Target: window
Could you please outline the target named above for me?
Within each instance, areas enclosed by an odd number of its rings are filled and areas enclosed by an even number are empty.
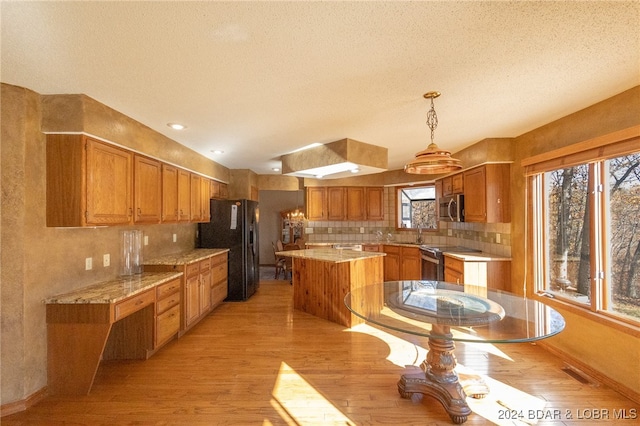
[[[532,214],[533,238],[530,246],[534,254],[534,278],[536,290],[592,311],[606,313],[631,322],[640,322],[640,154],[637,137],[634,145],[627,142],[612,150],[610,143],[603,149],[579,151],[537,163],[525,164],[532,193],[529,210]]]
[[[397,226],[400,228],[412,228],[433,229],[437,228],[436,194],[434,185],[427,185],[419,187],[403,187],[397,189],[398,222]]]

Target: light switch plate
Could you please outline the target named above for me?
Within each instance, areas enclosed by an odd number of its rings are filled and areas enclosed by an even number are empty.
[[[104,254],[103,257],[103,267],[107,267],[110,266],[110,254]]]
[[[93,258],[89,257],[85,259],[85,270],[91,270],[92,268],[92,259]]]
[[[177,242],[177,234],[174,233],[172,236],[172,239],[174,243]]]

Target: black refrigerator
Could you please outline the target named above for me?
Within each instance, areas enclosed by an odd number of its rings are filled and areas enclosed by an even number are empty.
[[[245,301],[257,291],[259,284],[259,256],[258,233],[259,211],[257,201],[243,200],[211,200],[211,219],[209,223],[199,223],[198,246],[202,248],[229,248],[228,259],[228,295],[225,301]]]

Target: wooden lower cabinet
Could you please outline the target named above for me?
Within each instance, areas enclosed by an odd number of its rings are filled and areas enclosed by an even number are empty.
[[[421,280],[421,255],[418,247],[389,245],[383,245],[383,251],[387,254],[384,258],[384,281],[411,280]]]
[[[219,305],[227,296],[227,252],[188,264],[166,265],[144,265],[145,271],[153,272],[168,271],[178,271],[183,272],[183,284],[180,327],[179,336],[183,334],[197,323],[215,307]]]
[[[180,278],[161,285],[156,288],[156,311],[154,345],[154,349],[158,348],[178,335],[180,328],[181,284]]]
[[[511,261],[502,259],[498,260],[464,260],[444,254],[444,261],[445,268],[444,273],[444,281],[462,285],[469,285],[492,290],[501,290],[510,291],[511,265]]]
[[[210,287],[211,295],[211,307],[214,308],[224,301],[228,294],[228,257],[227,253],[211,258],[211,283]]]

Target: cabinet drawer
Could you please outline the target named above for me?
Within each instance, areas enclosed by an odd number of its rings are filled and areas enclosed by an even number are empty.
[[[445,256],[444,260],[445,268],[447,268],[455,271],[461,274],[464,273],[464,262],[458,259],[453,258],[446,256]]]
[[[180,327],[180,306],[175,306],[156,318],[156,346],[157,346],[163,343],[178,332]]]
[[[165,311],[174,306],[179,304],[181,300],[181,296],[180,292],[175,292],[164,298],[157,301],[156,306],[156,314],[160,314]]]
[[[223,301],[227,297],[228,293],[228,286],[226,281],[222,282],[215,283],[211,285],[211,292],[212,304],[215,305]]]
[[[186,276],[189,277],[193,276],[198,274],[199,272],[200,267],[199,262],[198,262],[186,265]]]
[[[366,244],[361,248],[366,252],[380,252],[380,245],[376,244]]]
[[[153,288],[142,293],[120,302],[115,305],[114,317],[114,321],[117,321],[149,305],[154,303],[155,299],[155,294]]]
[[[386,253],[395,254],[400,254],[400,247],[398,246],[388,245],[384,245],[383,247],[383,251]]]
[[[227,254],[225,253],[226,254],[217,255],[211,258],[210,257],[211,267],[213,268],[218,265],[223,263],[226,264],[227,262]]]
[[[161,300],[171,294],[179,291],[180,287],[180,279],[177,279],[164,284],[158,286],[156,290],[157,292],[157,300]]]
[[[208,258],[199,262],[200,272],[207,271],[211,268],[210,258]]]
[[[217,283],[222,281],[226,281],[228,277],[227,263],[226,262],[214,266],[212,269],[212,281],[213,283]]]

